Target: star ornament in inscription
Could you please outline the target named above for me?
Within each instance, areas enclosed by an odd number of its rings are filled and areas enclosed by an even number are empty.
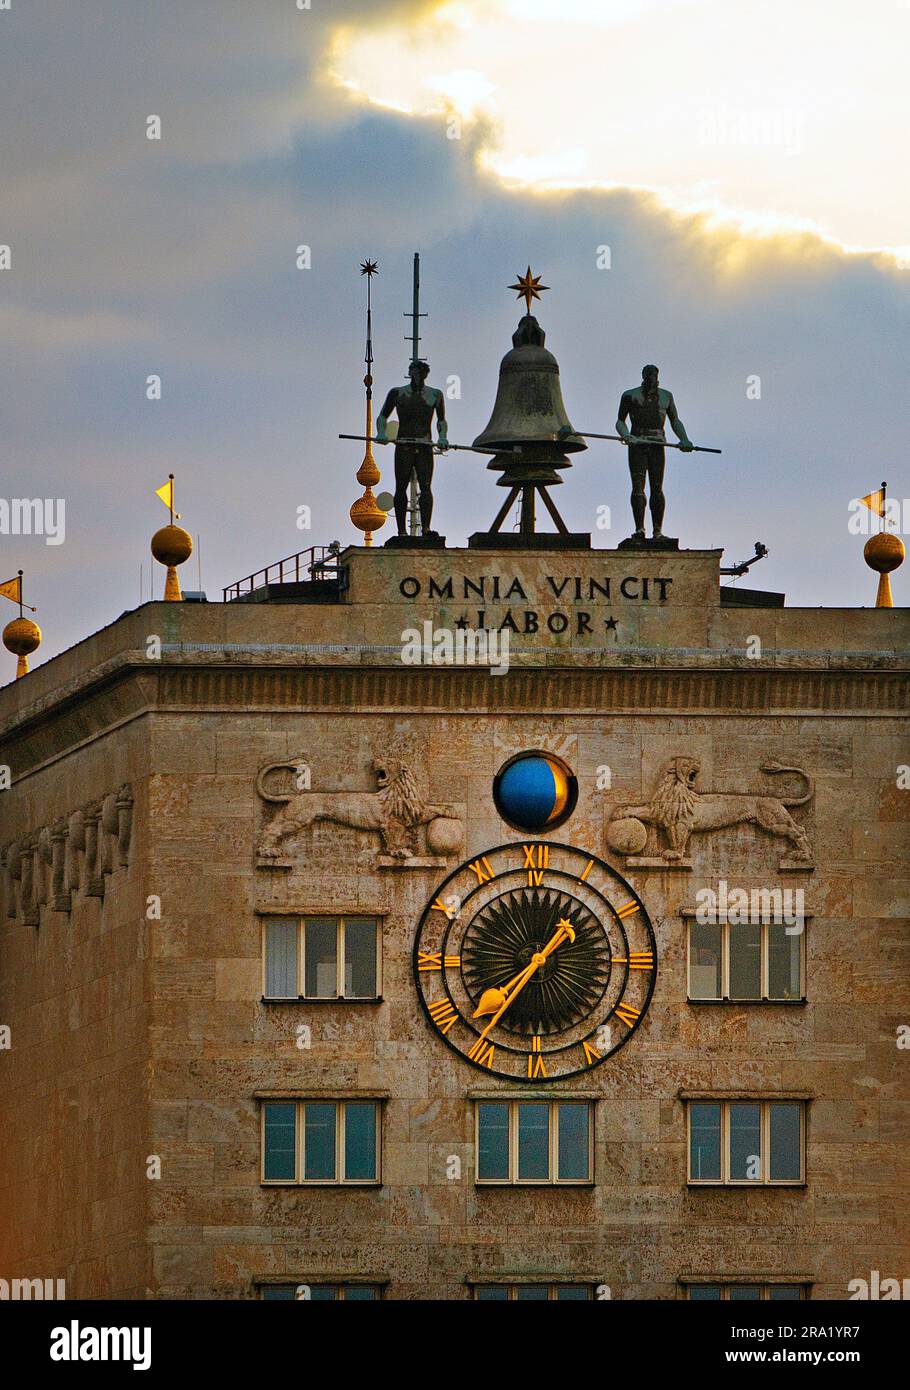
[[[532,299],[540,299],[541,291],[547,291],[550,287],[541,284],[541,276],[534,276],[529,265],[525,275],[517,277],[517,282],[507,287],[518,292],[516,297],[522,297],[526,300],[527,312],[530,316]]]

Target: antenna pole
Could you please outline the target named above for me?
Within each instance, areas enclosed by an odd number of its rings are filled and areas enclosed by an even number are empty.
[[[427,315],[420,312],[420,254],[415,252],[413,260],[413,278],[412,311],[403,315],[411,318],[411,362],[421,362],[419,320]],[[408,529],[410,536],[420,536],[422,532],[416,476],[412,473],[409,485]]]
[[[419,253],[415,253],[413,263],[413,281],[412,322],[412,361],[420,361],[420,345],[419,322],[420,315],[419,304],[420,284]]]

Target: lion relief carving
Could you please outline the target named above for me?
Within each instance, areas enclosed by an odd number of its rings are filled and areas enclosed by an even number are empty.
[[[420,826],[426,826],[427,849],[434,854],[444,856],[454,854],[461,846],[463,827],[457,808],[447,805],[430,805],[421,797],[415,776],[408,764],[395,758],[373,759],[371,768],[378,790],[354,792],[302,791],[270,791],[266,781],[272,773],[281,770],[297,771],[305,760],[290,760],[270,764],[260,770],[257,780],[257,791],[262,800],[282,806],[266,828],[258,847],[259,858],[265,861],[278,859],[283,852],[285,843],[321,820],[363,831],[377,832],[380,838],[380,852],[403,863],[419,855],[418,837]]]
[[[792,816],[789,809],[806,804],[814,794],[814,780],[804,769],[771,761],[762,764],[760,770],[769,774],[794,773],[805,779],[806,789],[803,795],[793,798],[750,792],[704,792],[699,789],[700,764],[696,758],[679,756],[669,762],[650,801],[646,804],[617,806],[613,809],[607,829],[607,842],[617,853],[638,854],[646,847],[648,825],[665,835],[666,845],[659,851],[666,863],[678,862],[685,856],[691,836],[742,824],[753,824],[767,833],[788,840],[791,846],[789,864],[812,866],[812,850],[806,831]]]

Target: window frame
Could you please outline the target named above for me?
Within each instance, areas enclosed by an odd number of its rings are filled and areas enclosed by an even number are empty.
[[[512,1282],[496,1280],[486,1280],[471,1283],[471,1301],[521,1301],[518,1297],[518,1289],[544,1287],[547,1291],[547,1301],[560,1301],[557,1296],[557,1291],[564,1288],[584,1289],[586,1296],[584,1300],[580,1299],[570,1301],[595,1301],[594,1286],[588,1280],[568,1281],[526,1281]],[[504,1300],[485,1300],[479,1297],[479,1290],[505,1287],[508,1297]]]
[[[783,1279],[766,1282],[745,1277],[741,1279],[727,1277],[722,1280],[718,1279],[691,1281],[685,1283],[685,1301],[741,1301],[730,1299],[730,1291],[735,1288],[758,1288],[760,1295],[759,1301],[779,1301],[771,1299],[771,1290],[785,1288],[789,1289],[796,1288],[799,1292],[799,1300],[778,1300],[782,1301],[809,1301],[809,1291],[811,1286],[803,1280],[797,1279],[789,1280]],[[706,1300],[692,1299],[692,1289],[718,1288],[720,1295],[719,1300]]]
[[[686,1100],[687,1122],[686,1144],[687,1164],[687,1185],[691,1187],[735,1187],[751,1189],[762,1187],[797,1187],[806,1185],[806,1169],[808,1101],[795,1097],[755,1096],[706,1097]],[[735,1178],[730,1176],[731,1106],[738,1105],[759,1105],[761,1178]],[[794,1178],[774,1178],[770,1177],[771,1159],[770,1135],[771,1108],[775,1105],[792,1105],[798,1107],[800,1116],[799,1155],[799,1176]],[[692,1118],[694,1107],[700,1105],[719,1105],[721,1109],[720,1126],[720,1177],[704,1178],[692,1175]]]
[[[317,1278],[302,1278],[295,1280],[282,1279],[278,1281],[262,1282],[257,1284],[258,1301],[347,1301],[346,1296],[347,1291],[367,1288],[373,1290],[375,1297],[371,1300],[349,1300],[353,1301],[383,1301],[384,1286],[382,1282],[366,1280],[353,1282],[349,1279],[342,1281],[337,1281],[323,1277]],[[296,1290],[303,1285],[312,1288],[332,1288],[337,1296],[332,1300],[300,1299],[296,1297]],[[294,1296],[292,1300],[267,1299],[266,1290],[277,1288],[284,1289],[290,1288],[294,1290]]]
[[[760,994],[748,996],[734,996],[730,994],[730,932],[739,928],[739,924],[721,920],[715,914],[702,922],[693,912],[687,917],[687,1001],[696,1004],[798,1004],[806,1002],[806,970],[807,956],[806,939],[809,917],[804,915],[802,931],[797,934],[799,941],[799,994],[791,997],[769,995],[770,967],[770,927],[779,924],[765,918],[759,924],[761,932],[760,943]],[[692,973],[693,927],[712,926],[720,928],[721,980],[721,994],[706,996],[693,994]]]
[[[382,1002],[382,953],[383,917],[378,914],[360,911],[340,913],[333,910],[323,913],[315,912],[261,913],[261,1002],[268,1004],[293,1003],[321,1004],[358,1003],[365,1004]],[[336,994],[332,996],[309,995],[304,992],[306,981],[306,923],[333,920],[336,928]],[[348,995],[344,993],[345,943],[345,927],[346,921],[372,921],[375,930],[374,993],[370,995]],[[269,924],[290,922],[296,923],[296,982],[298,991],[297,995],[271,995],[267,993],[267,949]]]
[[[260,1097],[260,1185],[271,1187],[378,1187],[382,1185],[382,1171],[381,1166],[383,1107],[383,1098],[305,1095],[297,1097]],[[331,1104],[335,1106],[335,1175],[331,1178],[308,1178],[304,1175],[305,1155],[305,1108],[307,1104]],[[349,1104],[373,1105],[375,1117],[375,1144],[374,1163],[376,1176],[372,1178],[348,1178],[344,1176],[346,1124],[346,1109]],[[270,1104],[291,1104],[295,1105],[295,1178],[270,1178],[266,1176],[266,1106]]]
[[[554,1097],[544,1098],[504,1095],[500,1098],[490,1096],[475,1100],[474,1144],[475,1152],[474,1174],[476,1187],[510,1187],[591,1186],[594,1182],[594,1102],[590,1099],[576,1099],[572,1097]],[[519,1107],[528,1104],[548,1107],[548,1176],[544,1178],[522,1178],[518,1176],[519,1154]],[[506,1104],[509,1108],[508,1146],[509,1150],[509,1175],[504,1178],[484,1178],[480,1176],[480,1123],[481,1107],[489,1104]],[[559,1129],[557,1108],[561,1105],[586,1106],[588,1127],[587,1144],[587,1176],[580,1178],[562,1178],[558,1176],[559,1156]]]

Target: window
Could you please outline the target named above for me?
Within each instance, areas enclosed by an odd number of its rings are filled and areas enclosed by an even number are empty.
[[[689,1000],[753,1000],[776,1001],[799,1000],[803,998],[804,931],[796,932],[784,922],[767,921],[741,924],[690,920],[689,926]]]
[[[515,1101],[477,1102],[476,1179],[478,1183],[585,1183],[592,1181],[593,1161],[591,1107],[590,1102],[560,1101]]]
[[[291,1100],[287,1101],[265,1101],[262,1106],[262,1182],[267,1183],[300,1184],[378,1183],[379,1179],[379,1105],[378,1101]]]
[[[379,1285],[311,1284],[302,1282],[297,1284],[261,1285],[260,1296],[263,1301],[371,1301],[379,1300],[381,1295]]]
[[[688,1301],[800,1301],[807,1297],[806,1286],[801,1284],[747,1284],[693,1284],[688,1286]]]
[[[589,1301],[592,1297],[591,1285],[581,1284],[545,1284],[525,1284],[475,1285],[473,1289],[473,1297],[475,1301]]]
[[[266,1000],[291,999],[374,999],[378,997],[378,925],[376,919],[352,916],[269,918],[263,921],[263,995]]]
[[[801,1101],[739,1100],[691,1101],[688,1106],[689,1136],[689,1183],[746,1184],[799,1183],[803,1181],[803,1136],[805,1104]]]

